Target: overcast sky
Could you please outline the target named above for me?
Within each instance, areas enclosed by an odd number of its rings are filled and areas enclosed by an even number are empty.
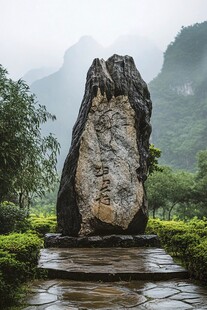
[[[172,41],[182,26],[187,26],[207,19],[207,0],[0,0],[0,63],[9,71],[12,78],[17,79],[19,78],[30,69],[44,66],[57,67],[61,65],[65,50],[78,41],[81,36],[87,35],[91,35],[100,43],[105,46],[109,45],[118,37],[123,34],[138,34],[147,37],[155,42],[160,49],[164,51],[169,43]]]

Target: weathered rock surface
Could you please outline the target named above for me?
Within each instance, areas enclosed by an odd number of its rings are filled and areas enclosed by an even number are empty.
[[[95,59],[88,72],[85,92],[78,118],[73,130],[71,147],[63,169],[57,204],[57,213],[59,229],[64,235],[74,236],[78,235],[109,234],[138,234],[144,232],[147,221],[147,204],[145,195],[144,184],[147,173],[147,162],[149,147],[151,105],[150,96],[146,85],[139,74],[131,57],[114,55],[106,61]]]
[[[127,248],[132,247],[160,247],[160,243],[159,239],[157,235],[117,235],[95,236],[85,236],[79,237],[63,236],[60,234],[49,233],[45,235],[44,244],[46,248],[90,248],[123,247]]]

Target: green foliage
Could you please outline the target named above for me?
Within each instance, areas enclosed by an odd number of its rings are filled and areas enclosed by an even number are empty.
[[[29,92],[29,87],[21,80],[15,82],[7,77],[7,71],[0,65],[0,144],[0,201],[4,200],[8,197],[12,199],[18,195],[20,206],[28,205],[33,194],[40,196],[44,194],[46,188],[51,188],[51,186],[57,178],[56,167],[57,153],[59,149],[59,145],[56,139],[50,134],[42,138],[41,131],[41,125],[45,123],[49,120],[53,120],[56,118],[47,111],[45,106],[37,106],[34,95]]]
[[[53,233],[57,232],[57,221],[56,216],[44,217],[32,216],[30,217],[31,225],[32,229],[36,231],[40,236],[44,236],[47,233]]]
[[[34,277],[36,271],[36,267],[40,248],[42,247],[42,240],[33,233],[28,233],[21,234],[15,233],[5,236],[0,236],[0,306],[4,307],[9,304],[14,302],[17,298],[17,293],[19,290],[21,282],[22,283],[27,279]]]
[[[59,184],[57,183],[55,184],[54,185],[54,190],[52,191],[47,191],[43,197],[37,197],[34,199],[33,200],[30,208],[30,212],[31,214],[35,214],[37,216],[41,216],[45,217],[54,216],[56,213],[56,206],[57,194],[59,186]]]
[[[28,279],[34,278],[37,273],[37,263],[40,249],[43,245],[43,239],[41,237],[46,233],[56,231],[56,225],[57,221],[55,216],[45,217],[38,217],[32,214],[27,221],[26,219],[27,224],[32,230],[25,233],[12,233],[8,235],[1,235],[0,238],[0,308],[5,307],[17,301],[18,301],[18,293],[21,292],[21,284],[25,282]],[[16,209],[19,210],[18,207],[10,203],[4,203],[5,210],[9,212],[5,212],[5,221],[7,216],[8,220],[6,220],[14,226],[9,228],[4,222],[4,229],[16,229],[18,224],[22,225],[22,223],[17,223],[13,224],[13,219],[17,220],[19,215],[18,212],[16,215]],[[20,215],[25,213],[20,209]],[[24,215],[22,220],[25,220]]]
[[[191,260],[189,264],[189,269],[191,269],[195,277],[205,282],[206,282],[207,276],[207,238],[205,238],[200,241],[200,244],[197,245],[193,247],[191,247],[190,252],[191,256]]]
[[[43,216],[43,217],[47,217],[54,216],[56,212],[56,207],[55,203],[47,204],[43,201],[43,202],[40,201],[39,203],[37,202],[36,201],[34,205],[32,202],[32,207],[30,207],[30,213],[33,214],[34,214],[38,217]]]
[[[207,220],[199,220],[195,218],[187,223],[185,223],[182,221],[166,221],[156,220],[150,219],[148,223],[147,232],[151,234],[154,233],[158,235],[162,244],[170,254],[181,259],[184,265],[188,268],[190,275],[202,281],[207,282]]]
[[[17,233],[13,233],[5,236],[5,235],[0,236],[0,249],[2,249],[9,252],[10,253],[15,254],[16,259],[20,261],[25,263],[25,266],[30,267],[34,267],[36,266],[40,248],[43,244],[42,240],[36,235],[37,234],[27,232],[22,234]],[[32,271],[28,269],[28,273]]]
[[[207,184],[207,150],[202,150],[197,155],[197,173],[191,173],[180,170],[173,170],[169,167],[163,166],[161,171],[154,171],[148,178],[146,182],[146,188],[148,196],[149,205],[149,209],[155,219],[155,214],[163,219],[171,219],[172,217],[185,220],[192,218],[196,216],[201,219],[203,217],[207,217],[207,190],[206,192]]]
[[[20,262],[15,259],[15,256],[5,251],[0,250],[0,306],[7,306],[15,300],[17,294],[18,288],[21,283],[23,279],[24,269],[24,265]]]
[[[192,199],[194,203],[200,204],[204,209],[207,203],[207,158],[207,150],[203,150],[198,153],[197,158],[198,166],[198,170],[196,174],[196,186],[195,186]],[[206,212],[204,215],[206,216],[207,214],[207,209]]]
[[[30,228],[30,224],[27,218],[27,214],[26,214],[25,210],[20,209],[19,207],[10,202],[2,202],[4,203],[0,203],[0,234],[6,234],[12,232],[24,232]]]
[[[158,158],[162,157],[161,156],[161,150],[157,148],[155,148],[154,144],[150,144],[150,146],[149,150],[150,150],[149,154],[148,163],[149,171],[149,175],[153,173],[155,171],[162,171],[162,169],[158,164]]]
[[[200,151],[197,155],[198,170],[197,177],[198,180],[202,179],[207,178],[207,150],[202,150],[204,151]]]
[[[191,193],[192,188],[194,184],[194,180],[192,174],[187,172],[181,171],[173,171],[170,167],[162,166],[162,169],[159,171],[154,171],[148,178],[146,182],[146,187],[148,198],[149,204],[149,208],[153,213],[153,219],[155,216],[155,211],[162,207],[163,211],[163,218],[165,218],[167,212],[168,219],[171,219],[171,214],[176,205],[185,205],[189,201],[189,197]]]
[[[207,47],[207,43],[206,39],[207,37],[206,33],[207,25],[207,21],[202,23],[197,23],[193,26],[183,27],[176,37],[173,43],[169,45],[164,55],[165,62],[163,68],[164,71],[172,70],[173,66],[175,74],[181,65],[185,69],[185,73],[191,73],[192,67],[197,73],[202,74],[203,70],[200,71],[200,67],[203,63],[202,64],[203,56],[205,55]],[[189,68],[189,63],[191,65]]]
[[[186,231],[186,224],[182,221],[163,221],[159,219],[151,219],[148,221],[147,232],[147,233],[154,234],[158,234],[161,239],[161,241],[166,245],[164,246],[168,246],[171,242],[172,237],[177,234],[184,234]],[[166,231],[168,232],[166,235]]]
[[[207,22],[196,24],[192,26],[183,28],[172,43],[168,47],[165,53],[163,67],[161,72],[149,85],[151,95],[153,104],[153,114],[152,123],[153,127],[152,138],[153,143],[162,150],[161,164],[168,165],[180,169],[195,170],[196,156],[197,152],[206,148],[207,142],[207,127],[206,123],[207,109],[207,57],[206,53],[207,47]]]

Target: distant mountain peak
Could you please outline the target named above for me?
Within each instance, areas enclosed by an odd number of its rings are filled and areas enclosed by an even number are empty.
[[[80,38],[78,42],[79,43],[84,43],[84,44],[88,43],[92,43],[99,44],[97,42],[92,36],[88,35],[85,35],[81,37]]]
[[[79,41],[67,49],[64,56],[64,62],[70,61],[75,58],[77,59],[78,58],[83,59],[84,57],[87,58],[87,54],[93,53],[94,55],[94,59],[96,56],[98,57],[102,56],[104,48],[103,47],[103,46],[98,43],[93,37],[89,36],[84,36],[80,38]],[[97,55],[95,54],[96,52],[97,54]]]
[[[25,73],[22,79],[27,82],[26,83],[30,85],[37,80],[38,80],[50,75],[56,71],[57,69],[53,67],[42,67],[38,68],[32,69]]]

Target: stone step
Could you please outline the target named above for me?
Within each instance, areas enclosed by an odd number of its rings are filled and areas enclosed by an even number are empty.
[[[93,236],[73,237],[67,236],[63,236],[59,234],[50,233],[45,235],[45,240],[44,240],[46,248],[50,247],[65,248],[77,248],[100,247],[98,248],[107,247],[144,247],[142,246],[158,247],[160,246],[160,242],[157,235],[115,235]]]
[[[171,256],[167,254],[162,248],[130,248],[52,248],[42,249],[38,267],[41,269],[47,270],[49,278],[67,279],[81,281],[116,281],[123,280],[127,281],[132,280],[167,280],[177,278],[185,279],[189,276],[185,269],[174,262]]]

